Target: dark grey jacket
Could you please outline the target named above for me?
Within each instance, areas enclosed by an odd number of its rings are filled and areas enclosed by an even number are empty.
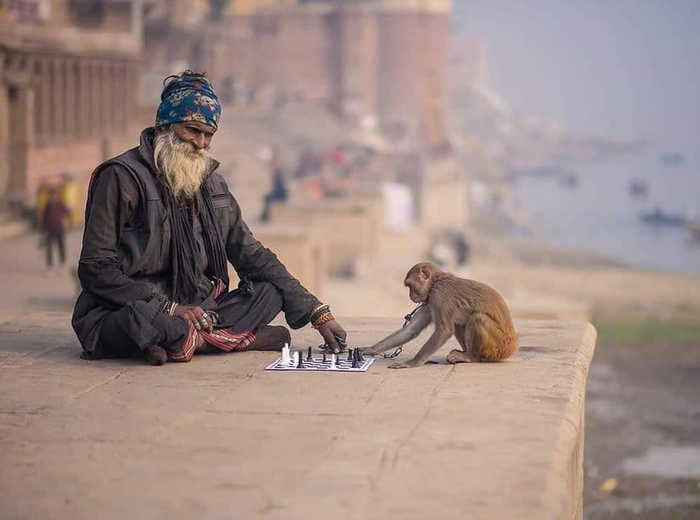
[[[74,309],[72,325],[85,351],[99,353],[98,341],[101,322],[107,314],[137,300],[148,300],[161,296],[170,297],[170,229],[153,164],[153,127],[142,131],[140,146],[102,163],[92,174],[86,207],[83,243],[78,270],[82,290]],[[308,315],[320,302],[297,281],[272,252],[257,241],[243,220],[239,205],[231,194],[223,177],[216,172],[217,162],[206,180],[228,259],[240,277],[255,281],[269,281],[281,292],[286,320],[292,328],[299,328],[308,323]]]

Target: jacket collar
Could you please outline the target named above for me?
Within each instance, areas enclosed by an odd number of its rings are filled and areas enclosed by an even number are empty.
[[[141,158],[148,166],[151,171],[156,174],[157,170],[154,159],[154,147],[155,127],[147,127],[142,132],[140,136],[140,144],[138,148],[139,154]],[[207,175],[209,175],[216,171],[220,164],[217,160],[213,159],[211,162],[211,167]]]

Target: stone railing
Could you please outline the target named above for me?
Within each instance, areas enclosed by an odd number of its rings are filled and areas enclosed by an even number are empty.
[[[517,321],[521,352],[503,363],[444,365],[448,344],[435,359],[440,363],[399,371],[387,368],[391,361],[379,357],[366,373],[265,372],[264,367],[278,355],[269,351],[222,355],[198,355],[188,364],[170,363],[158,369],[132,360],[81,361],[67,312],[21,316],[0,326],[0,448],[2,457],[0,517],[149,518],[153,517],[354,519],[579,519],[582,513],[583,416],[586,379],[595,343],[595,330],[587,322]],[[356,318],[343,320],[352,346],[370,344],[394,329],[397,319]],[[304,350],[321,342],[316,332],[308,327],[293,333],[293,348]],[[414,341],[399,358],[410,356],[420,345]]]

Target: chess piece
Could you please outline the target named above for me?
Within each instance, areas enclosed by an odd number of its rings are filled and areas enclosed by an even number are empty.
[[[328,367],[332,370],[338,369],[337,368],[337,354],[333,353],[331,355],[330,367]]]
[[[352,361],[353,359],[353,349],[351,348],[349,348],[348,351],[347,361]]]
[[[358,349],[354,349],[352,358],[352,368],[358,368],[359,365],[358,356],[359,358],[358,353],[359,355]]]
[[[282,351],[281,364],[285,365],[289,365],[291,361],[290,357],[290,353],[289,344],[285,342],[284,348],[283,346]]]
[[[327,362],[327,356],[325,350],[322,355],[323,356],[322,360],[324,364]]]
[[[311,361],[313,360],[312,353],[312,347],[308,347],[307,357],[307,361]]]
[[[295,355],[295,356],[298,360],[296,368],[300,369],[303,368],[304,368],[303,360],[303,356],[301,351],[297,351]]]
[[[357,359],[359,363],[360,363],[364,362],[364,358],[362,354],[361,349],[357,348],[356,347],[355,351],[357,355]]]

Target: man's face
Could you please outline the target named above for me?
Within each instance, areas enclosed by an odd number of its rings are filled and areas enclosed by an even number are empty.
[[[175,124],[157,131],[154,140],[154,161],[158,168],[163,174],[163,179],[177,198],[183,197],[190,199],[196,195],[212,164],[212,159],[207,149],[214,131],[211,127],[197,122],[184,122]]]
[[[212,127],[203,123],[195,121],[189,121],[185,122],[175,123],[172,126],[174,132],[179,139],[192,145],[197,150],[205,150],[209,148],[213,136],[216,130]]]

